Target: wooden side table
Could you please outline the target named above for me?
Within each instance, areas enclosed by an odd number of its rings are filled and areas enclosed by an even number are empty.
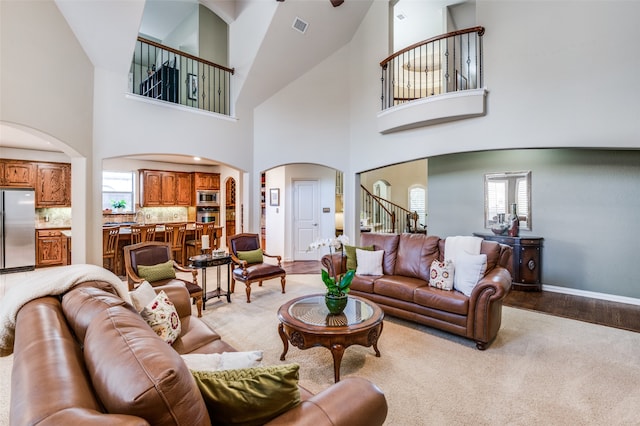
[[[512,280],[513,288],[517,290],[534,291],[542,291],[541,272],[542,267],[541,260],[541,255],[543,238],[539,237],[529,236],[512,237],[505,235],[497,235],[485,233],[474,233],[473,235],[484,239],[488,241],[494,241],[511,246],[513,250],[513,275]]]

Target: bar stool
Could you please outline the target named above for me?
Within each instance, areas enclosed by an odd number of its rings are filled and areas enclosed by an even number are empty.
[[[175,260],[181,265],[185,264],[184,256],[185,252],[186,223],[165,224],[165,242],[169,242],[173,258]]]
[[[187,258],[200,254],[202,246],[202,242],[201,241],[204,227],[205,223],[197,222],[196,221],[194,229],[194,239],[187,240],[186,242]]]
[[[103,227],[103,267],[117,274],[117,251],[120,233],[120,229],[118,225],[113,227]]]
[[[132,244],[136,244],[142,242],[154,241],[155,239],[156,225],[152,224],[153,225],[131,225],[131,238]]]

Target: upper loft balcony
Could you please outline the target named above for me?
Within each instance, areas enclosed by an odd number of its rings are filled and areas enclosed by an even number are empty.
[[[198,109],[230,116],[231,112],[230,94],[231,90],[231,77],[234,73],[234,69],[225,67],[144,38],[138,37],[129,74],[129,91],[134,94]]]
[[[484,115],[486,90],[483,86],[482,39],[485,29],[478,26],[449,33],[431,38],[404,48],[380,62],[382,73],[382,92],[381,96],[382,110],[378,115],[378,132],[387,133],[445,122]]]

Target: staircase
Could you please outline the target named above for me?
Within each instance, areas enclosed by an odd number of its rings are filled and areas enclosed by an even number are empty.
[[[390,201],[375,195],[368,191],[365,187],[361,185],[361,230],[369,232],[392,233],[415,232],[416,228],[416,224],[412,222],[409,217],[413,212]]]

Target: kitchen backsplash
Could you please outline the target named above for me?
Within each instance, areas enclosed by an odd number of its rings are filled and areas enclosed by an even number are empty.
[[[36,227],[71,227],[71,207],[66,207],[64,208],[36,208]]]
[[[103,213],[103,224],[108,224],[132,222],[149,224],[156,223],[179,222],[195,221],[195,214],[190,214],[191,207],[145,207],[138,209],[136,213]]]
[[[137,213],[123,213],[119,214],[115,213],[104,213],[102,217],[103,224],[108,223],[123,223],[127,222],[150,223],[182,222],[195,221],[195,208],[187,207],[147,207],[145,208],[140,208]],[[67,208],[36,208],[36,227],[40,228],[71,227],[71,207]]]

